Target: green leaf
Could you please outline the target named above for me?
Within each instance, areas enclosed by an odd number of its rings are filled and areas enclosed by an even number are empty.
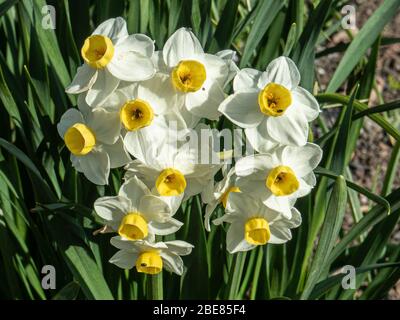
[[[326,0],[321,0],[317,7],[311,14],[295,47],[292,52],[292,58],[298,67],[301,75],[301,83],[303,87],[310,91],[311,91],[313,83],[314,74],[315,47],[326,19],[330,13],[332,6],[338,1]]]
[[[230,47],[234,35],[233,33],[239,0],[232,0],[226,2],[225,6],[221,14],[220,19],[215,31],[212,43],[209,50],[212,52],[216,52]]]
[[[286,1],[260,1],[256,16],[250,32],[247,39],[242,58],[241,57],[240,65],[242,68],[248,65],[249,61],[257,47],[260,43],[263,37],[272,23],[275,17],[281,9],[286,3]]]
[[[0,17],[2,17],[10,8],[16,4],[19,0],[7,0],[0,4]]]
[[[343,274],[337,274],[330,277],[316,284],[316,285],[309,298],[312,299],[318,299],[322,295],[334,287],[340,284],[344,276]],[[400,266],[400,261],[395,263],[385,263],[375,264],[367,266],[356,268],[355,269],[356,274],[361,274],[373,270],[377,269],[397,267]]]
[[[373,14],[364,25],[349,46],[339,64],[327,88],[326,92],[335,92],[343,83],[360,60],[364,55],[369,47],[373,44],[386,24],[391,20],[396,13],[398,8],[400,5],[400,0],[386,0]]]
[[[59,246],[62,254],[67,265],[74,277],[81,287],[83,292],[88,299],[105,300],[111,300],[113,297],[104,277],[92,256],[90,255],[86,245],[79,237],[70,232],[64,232],[65,228],[65,220],[64,220],[57,216],[49,217],[50,230],[53,238],[57,240],[57,246]],[[63,233],[62,237],[58,236]]]
[[[383,117],[377,114],[369,114],[368,117],[375,122],[381,127],[389,134],[398,141],[400,141],[400,133],[398,129],[397,129],[391,124]],[[328,102],[333,103],[338,103],[346,106],[349,102],[350,98],[339,94],[318,94],[316,97],[319,103],[324,103]],[[356,100],[353,103],[354,108],[360,112],[368,109],[367,105]]]
[[[342,110],[343,118],[341,121],[337,134],[337,138],[333,152],[331,170],[339,175],[344,175],[345,169],[347,165],[346,161],[347,159],[346,154],[347,156],[348,148],[349,133],[351,130],[354,99],[357,94],[359,86],[357,85],[351,96],[348,104],[343,108],[346,108]]]
[[[329,268],[329,256],[336,241],[344,218],[347,199],[347,192],[345,179],[341,176],[337,177],[328,205],[328,208],[322,228],[316,252],[312,262],[310,272],[303,291],[301,295],[301,299],[306,299],[308,298],[323,272]]]
[[[207,244],[205,234],[205,229],[203,223],[202,205],[199,196],[195,196],[192,203],[193,203],[190,214],[190,222],[188,226],[188,235],[184,239],[195,246],[191,254],[187,257],[186,262],[187,270],[182,279],[181,298],[190,299],[207,299],[209,296],[209,280],[208,263]]]
[[[290,28],[283,53],[284,56],[289,56],[297,40],[297,28],[298,30],[296,23],[293,23]]]
[[[346,181],[346,185],[350,188],[357,192],[362,194],[368,198],[385,207],[386,207],[387,213],[389,215],[391,211],[391,207],[389,202],[384,198],[370,191],[363,187],[358,185],[351,181],[347,180]],[[328,177],[332,179],[337,179],[338,175],[324,168],[318,167],[315,171],[316,174],[321,175]]]
[[[374,207],[364,215],[364,217],[349,230],[347,234],[345,234],[339,243],[335,247],[332,251],[330,258],[330,261],[333,262],[341,253],[345,251],[348,245],[353,241],[359,237],[359,235],[365,232],[370,228],[377,224],[387,217],[390,217],[393,213],[395,211],[400,209],[400,189],[397,189],[385,198],[389,202],[392,214],[388,216],[387,213],[387,208],[385,205],[379,204]]]
[[[79,293],[80,287],[79,283],[72,281],[63,287],[52,299],[53,300],[75,300],[77,297]]]
[[[19,149],[4,139],[0,138],[0,146],[2,147],[13,155],[26,166],[26,167],[34,176],[33,182],[38,183],[39,190],[35,190],[44,196],[43,198],[53,202],[55,202],[56,198],[53,192],[50,188],[46,181],[43,179],[42,174],[31,160]]]
[[[376,113],[380,113],[398,109],[400,108],[400,100],[396,100],[391,102],[373,107],[371,107],[365,110],[358,113],[353,116],[353,120],[355,120],[365,116],[368,116]]]

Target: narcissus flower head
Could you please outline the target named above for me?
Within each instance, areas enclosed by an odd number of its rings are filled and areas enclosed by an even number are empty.
[[[110,168],[115,168],[123,166],[131,160],[125,149],[120,132],[117,115],[113,114],[101,109],[93,110],[94,112],[82,113],[76,109],[68,109],[61,118],[57,126],[59,134],[64,141],[68,150],[71,152],[71,161],[76,170],[83,173],[87,179],[96,184],[101,185],[107,184]]]
[[[206,231],[210,231],[210,217],[220,203],[225,209],[229,205],[230,201],[230,194],[237,192],[240,192],[240,188],[235,185],[236,177],[234,167],[229,170],[228,174],[224,172],[224,178],[220,181],[216,183],[212,179],[209,184],[203,191],[201,195],[202,196],[202,200],[206,205],[206,210],[204,218],[204,223]]]
[[[316,118],[320,111],[318,103],[311,93],[299,86],[300,76],[298,69],[292,60],[286,57],[279,57],[269,64],[265,72],[247,68],[241,70],[236,76],[233,83],[234,94],[225,99],[218,110],[239,127],[245,128],[246,136],[253,147],[258,151],[263,153],[268,152],[279,144],[297,146],[302,146],[306,144],[308,136],[309,127],[308,123]]]
[[[124,269],[130,269],[135,267],[138,272],[152,275],[160,273],[162,269],[182,275],[184,270],[184,265],[180,256],[182,256],[190,254],[193,247],[194,246],[186,242],[177,240],[164,242],[132,241],[116,236],[111,239],[111,244],[120,250],[110,259],[110,262]]]
[[[170,138],[168,130],[154,126],[151,130],[147,129],[141,130],[140,134],[133,137],[126,145],[128,151],[137,159],[126,165],[126,170],[125,179],[129,179],[132,175],[136,175],[142,179],[146,184],[150,188],[162,196],[178,196],[184,194],[186,199],[201,192],[219,169],[221,165],[212,163],[201,163],[201,152],[213,152],[205,147],[202,151],[190,143],[186,143],[179,141],[177,136],[173,139],[173,133]]]
[[[75,94],[87,91],[86,97],[86,101],[90,106],[95,107],[103,103],[118,86],[121,81],[141,81],[149,79],[155,75],[155,68],[151,58],[154,52],[154,42],[148,37],[142,34],[138,34],[128,35],[126,23],[123,18],[119,17],[107,20],[98,26],[91,35],[84,42],[81,49],[81,53],[84,63],[78,70],[71,84],[66,88],[66,92]]]
[[[235,193],[230,195],[230,206],[226,210],[226,214],[220,218],[213,221],[217,225],[225,222],[229,223],[229,227],[226,238],[227,246],[227,250],[232,253],[251,250],[257,246],[264,245],[269,243],[276,244],[284,243],[291,239],[291,233],[290,229],[297,227],[301,224],[301,216],[296,208],[291,208],[290,218],[285,217],[282,213],[269,208],[263,204],[261,200],[254,198],[247,194],[241,193]]]
[[[307,195],[316,183],[315,177],[313,171],[321,160],[322,156],[322,151],[319,146],[308,142],[306,145],[301,147],[283,146],[276,149],[274,153],[268,154],[259,154],[243,158],[238,161],[235,166],[235,170],[237,177],[236,185],[240,188],[241,191],[261,200],[266,206],[274,210],[281,212],[289,218],[291,214],[291,210],[297,198]]]
[[[181,28],[176,31],[166,42],[160,56],[155,56],[156,64],[160,70],[169,76],[175,91],[182,100],[185,107],[188,111],[196,116],[214,120],[219,118],[218,106],[223,100],[225,96],[223,90],[228,81],[237,72],[237,68],[233,61],[234,55],[230,52],[221,52],[215,55],[205,53],[199,41],[193,33],[188,28]]]
[[[167,235],[176,232],[183,224],[176,219],[172,218],[181,203],[182,197],[165,198],[152,194],[145,184],[136,177],[132,177],[121,186],[118,196],[113,196],[101,197],[95,201],[94,206],[96,212],[114,232],[118,232],[119,235],[129,240],[133,240],[154,239],[154,235]]]

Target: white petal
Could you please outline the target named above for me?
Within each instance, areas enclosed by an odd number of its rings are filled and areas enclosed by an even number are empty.
[[[171,216],[170,208],[168,204],[159,197],[151,194],[141,196],[139,204],[138,210],[149,220],[162,223],[166,222]]]
[[[179,255],[172,253],[164,251],[163,250],[160,254],[163,260],[163,264],[164,268],[168,271],[173,272],[179,275],[182,275],[184,267],[183,262]]]
[[[85,122],[82,115],[77,109],[73,109],[71,108],[66,111],[62,116],[59,123],[57,125],[57,129],[59,134],[62,139],[64,139],[65,132],[73,125],[77,123],[85,123]]]
[[[317,145],[312,143],[308,143],[302,147],[286,146],[282,151],[282,163],[288,166],[294,170],[297,176],[301,177],[305,176],[311,172],[317,167],[322,158],[322,152],[321,148]]]
[[[263,200],[264,204],[268,207],[276,211],[278,211],[282,213],[285,217],[290,218],[292,214],[291,210],[297,198],[293,198],[289,196],[276,196],[270,193],[270,196],[265,200]]]
[[[276,143],[268,133],[267,126],[267,122],[268,118],[266,118],[256,127],[250,128],[246,128],[245,131],[246,136],[250,143],[253,148],[257,151],[261,153],[269,153],[280,144]]]
[[[185,60],[193,58],[196,55],[204,53],[202,46],[194,34],[188,29],[184,28],[180,28],[167,40],[164,46],[163,51],[163,57],[166,64],[171,68],[176,66],[181,60]]]
[[[314,173],[312,172],[310,172],[310,173],[302,177],[302,178],[309,186],[313,187],[315,186],[317,181]]]
[[[178,98],[171,81],[169,76],[158,74],[149,80],[141,82],[137,87],[136,93],[138,98],[143,100],[149,103],[155,114],[159,115],[170,111],[174,107],[178,104]]]
[[[150,38],[147,36],[143,34],[133,34],[131,35],[130,35],[122,41],[118,43],[118,50],[122,52],[130,51],[134,51],[143,55],[144,56],[149,57],[151,58],[154,53],[155,46],[154,45],[154,41]]]
[[[127,198],[120,196],[110,196],[108,197],[102,197],[97,199],[94,204],[94,208],[96,212],[102,219],[106,220],[109,225],[116,231],[121,221],[125,215],[129,212],[130,208],[130,202]]]
[[[233,86],[234,92],[243,91],[250,91],[258,89],[257,83],[262,73],[262,72],[255,69],[247,68],[243,68],[245,69],[240,70],[236,76],[235,77],[233,82]]]
[[[118,140],[120,133],[121,128],[119,116],[119,112],[108,112],[104,109],[96,108],[89,114],[87,122],[88,126],[92,129],[96,137],[96,142],[99,142],[109,144],[114,144]]]
[[[213,202],[208,204],[207,203],[206,210],[204,218],[204,223],[205,229],[209,232],[211,231],[210,222],[211,215],[213,214],[218,204],[218,202],[216,201]]]
[[[312,186],[308,185],[302,178],[298,178],[299,184],[299,186],[298,190],[292,195],[298,198],[305,196],[311,192]]]
[[[138,257],[138,254],[133,252],[124,250],[120,250],[110,258],[109,262],[123,269],[130,269],[135,266],[136,261]]]
[[[203,190],[201,194],[201,198],[203,203],[207,204],[212,202],[216,200],[214,196],[214,189],[216,188],[217,182],[214,186],[214,180],[211,180],[206,186]],[[224,180],[226,180],[225,178]]]
[[[241,223],[232,223],[229,228],[227,234],[226,241],[227,249],[229,253],[235,253],[241,251],[248,251],[254,248],[255,246],[248,243],[244,238],[244,225]]]
[[[149,223],[149,227],[155,234],[159,235],[163,235],[163,236],[175,233],[176,232],[180,229],[183,224],[183,223],[173,218],[170,218],[169,220],[163,223],[152,221]]]
[[[124,90],[127,87],[124,87],[124,89],[121,89],[121,85],[125,82],[120,82],[120,84],[118,88],[106,99],[100,107],[104,109],[109,112],[119,112],[121,108],[126,102],[128,100],[125,94]],[[134,85],[135,84],[130,85],[133,87]]]
[[[165,74],[167,74],[169,73],[168,66],[165,64],[162,51],[161,50],[159,51],[155,51],[152,57],[152,60],[157,72]]]
[[[203,54],[201,59],[203,62],[206,69],[206,75],[207,79],[211,79],[214,81],[218,81],[219,85],[222,87],[224,86],[227,78],[228,78],[229,72],[228,64],[221,58],[215,55],[209,54]]]
[[[228,68],[228,74],[225,80],[224,87],[234,78],[239,71],[239,69],[235,61],[238,61],[237,54],[235,51],[227,49],[228,50],[223,50],[216,53],[216,56],[222,58],[226,64]]]
[[[282,56],[273,60],[267,67],[266,71],[261,76],[258,82],[258,86],[260,89],[264,88],[266,84],[272,82],[283,85],[285,87],[290,90],[294,89],[299,85],[300,81],[300,74],[295,64],[291,59],[287,57]]]
[[[94,107],[98,106],[103,104],[106,99],[111,95],[118,86],[120,80],[114,77],[106,68],[98,71],[98,75],[96,81],[93,85],[88,91],[86,97],[86,101],[89,106]]]
[[[117,168],[121,167],[125,165],[131,161],[130,157],[126,150],[121,137],[119,137],[115,144],[103,144],[102,147],[105,152],[109,155],[110,161],[110,167],[113,168]]]
[[[229,207],[227,207],[227,213],[234,214],[242,217],[246,217],[246,215],[251,214],[255,214],[259,212],[260,210],[260,202],[251,197],[250,196],[243,193],[239,193],[235,192],[237,193],[230,193],[229,196]]]
[[[218,82],[210,83],[209,81],[203,88],[195,92],[186,94],[186,106],[189,111],[199,117],[206,118],[210,120],[217,120],[220,115],[218,108],[221,103],[224,99],[225,95],[221,87]]]
[[[118,249],[125,250],[129,250],[135,252],[133,251],[138,251],[138,246],[135,245],[139,242],[134,242],[124,238],[120,236],[115,236],[110,239],[111,246],[112,245]]]
[[[273,224],[274,225],[270,225],[270,232],[271,234],[270,238],[268,242],[274,244],[279,244],[284,243],[291,239],[292,235],[290,229],[285,226]]]
[[[248,92],[241,92],[235,93],[231,95],[222,102],[218,110],[223,114],[230,120],[237,125],[243,128],[250,128],[259,125],[264,118],[264,116],[261,112],[258,103],[258,91],[250,91]]]
[[[293,105],[298,106],[298,110],[304,114],[308,122],[310,122],[317,118],[319,114],[321,111],[318,103],[314,96],[309,92],[303,88],[299,87],[298,87],[291,91],[293,103]]]
[[[160,172],[160,171],[151,167],[150,167],[143,163],[138,160],[135,160],[127,164],[124,169],[126,170],[124,177],[125,182],[126,181],[136,176],[143,180],[143,181],[149,188],[153,188],[154,186],[154,182],[158,176]]]
[[[289,240],[291,239],[291,234],[290,230],[287,230],[286,234],[281,232],[279,229],[272,228],[272,231],[270,227],[271,234],[268,243],[273,244],[281,244],[285,243]]]
[[[96,69],[92,68],[86,64],[81,65],[83,66],[78,67],[77,72],[71,83],[65,90],[67,93],[74,94],[80,93],[86,91],[92,87],[92,86],[95,82],[98,74]]]
[[[79,157],[79,161],[80,167],[86,178],[93,183],[99,185],[104,185],[108,184],[108,179],[110,171],[110,161],[109,157],[106,152],[94,150],[84,156]]]
[[[161,199],[168,204],[169,208],[169,212],[172,216],[173,215],[176,213],[180,206],[184,195],[182,194],[178,196],[160,196]]]
[[[125,20],[121,17],[116,17],[118,18],[112,18],[107,20],[102,23],[94,30],[93,35],[98,34],[103,35],[108,37],[115,43],[116,43],[118,39],[123,39],[128,36],[128,33]]]
[[[242,193],[248,194],[252,197],[259,200],[264,202],[268,200],[271,196],[271,192],[266,186],[265,180],[266,174],[260,175],[255,174],[247,177],[238,177],[236,184],[240,189]],[[231,205],[231,202],[228,203]]]
[[[118,194],[127,198],[130,199],[133,208],[139,209],[140,205],[141,198],[146,195],[150,194],[150,191],[143,182],[136,177],[133,177],[124,183],[121,187]]]
[[[154,76],[155,72],[155,68],[152,61],[150,57],[147,57],[137,52],[131,51],[122,52],[116,49],[114,56],[111,62],[107,66],[107,68],[112,75],[117,78],[121,80],[128,81],[140,81],[147,80]]]
[[[86,93],[82,93],[78,95],[77,102],[77,106],[79,110],[82,114],[84,118],[84,119],[88,119],[90,116],[92,112],[93,108],[86,103]]]
[[[238,177],[244,177],[252,175],[258,180],[265,180],[266,176],[264,175],[270,170],[274,168],[274,162],[272,156],[269,154],[255,154],[257,155],[252,155],[242,158],[238,160],[235,166],[235,172]]]
[[[292,216],[290,220],[285,222],[289,228],[295,228],[301,225],[302,221],[302,218],[300,212],[295,208],[291,208]]]
[[[153,121],[151,125],[135,131],[128,132],[124,139],[124,143],[129,153],[142,162],[151,167],[161,169],[160,163],[163,159],[170,158],[176,153],[176,149],[171,148],[171,143],[166,142],[177,142],[177,130],[185,125],[182,120],[178,123],[179,119],[173,119],[168,116],[158,116]]]
[[[181,256],[189,255],[194,247],[193,245],[184,241],[178,240],[174,240],[172,241],[166,241],[165,243],[170,251],[177,254]]]
[[[267,127],[269,135],[275,140],[281,144],[299,146],[304,146],[307,142],[309,126],[307,120],[304,115],[299,112],[288,112],[281,116],[277,117],[268,117]]]

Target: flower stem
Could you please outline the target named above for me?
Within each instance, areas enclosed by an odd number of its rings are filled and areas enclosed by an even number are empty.
[[[233,258],[232,264],[231,266],[229,280],[229,284],[228,299],[237,299],[237,295],[239,290],[240,285],[244,266],[246,259],[246,252],[238,252]]]
[[[152,275],[148,275],[147,278],[147,294],[148,300],[162,300],[163,298],[163,283],[162,272],[158,273],[160,274]]]

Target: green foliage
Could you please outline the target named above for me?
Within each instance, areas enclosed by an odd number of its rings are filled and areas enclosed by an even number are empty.
[[[341,277],[333,272],[347,264],[355,265],[357,273],[357,296],[361,299],[383,298],[399,278],[400,249],[390,244],[390,237],[400,217],[400,189],[392,190],[400,158],[400,127],[393,124],[385,114],[399,111],[399,101],[393,101],[369,108],[366,102],[374,87],[377,53],[382,45],[397,43],[398,39],[379,38],[382,30],[397,12],[400,0],[385,0],[351,41],[316,53],[317,45],[329,42],[327,36],[341,30],[336,17],[345,1],[313,1],[315,8],[308,1],[216,0],[120,0],[46,1],[56,9],[56,30],[42,28],[44,0],[1,0],[0,5],[0,120],[0,270],[0,299],[141,299],[147,297],[233,299],[355,299],[356,290],[343,290],[340,284]],[[146,285],[146,277],[133,270],[125,271],[109,264],[108,260],[115,251],[109,244],[110,234],[91,235],[101,226],[91,210],[96,197],[115,194],[121,183],[122,172],[114,168],[110,187],[95,187],[71,167],[69,155],[57,133],[56,126],[62,113],[76,102],[74,97],[66,95],[64,91],[80,63],[79,49],[84,39],[99,22],[120,15],[127,19],[129,33],[141,32],[150,35],[159,50],[171,34],[181,26],[190,27],[211,54],[228,47],[237,51],[241,67],[265,68],[269,61],[282,54],[292,57],[299,67],[302,77],[302,86],[310,90],[315,86],[315,60],[333,52],[344,52],[343,57],[325,92],[318,92],[317,99],[324,107],[328,104],[341,108],[333,127],[322,126],[323,136],[316,141],[324,149],[324,158],[317,171],[318,182],[314,192],[296,203],[303,217],[303,224],[293,232],[293,239],[284,245],[268,245],[246,253],[229,255],[225,248],[225,229],[213,227],[209,234],[204,230],[202,218],[204,211],[198,196],[177,213],[186,224],[180,235],[195,245],[192,255],[183,258],[188,269],[182,278],[165,271]],[[395,142],[385,175],[382,194],[378,194],[353,182],[349,166],[365,116],[379,125]],[[47,264],[55,265],[57,272],[57,290],[42,290],[40,269]],[[341,227],[348,203],[357,218],[354,225],[345,234]],[[361,212],[358,197],[360,193],[376,204],[366,212]],[[344,83],[350,95],[336,93]],[[323,111],[316,123],[325,124]]]

